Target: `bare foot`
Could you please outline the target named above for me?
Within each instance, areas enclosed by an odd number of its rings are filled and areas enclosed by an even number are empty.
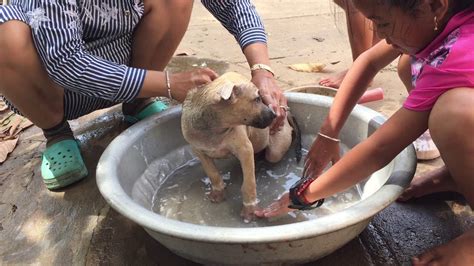
[[[423,265],[452,265],[456,266],[473,265],[474,259],[474,227],[469,230],[460,236],[453,240],[443,245],[434,248],[412,259],[412,261],[414,266]]]
[[[333,76],[328,77],[320,80],[319,84],[323,86],[335,88],[339,88],[342,82],[348,71],[349,70],[345,70],[338,73]]]
[[[456,186],[446,166],[444,166],[437,169],[421,175],[415,177],[412,181],[410,185],[403,193],[398,199],[398,201],[406,201],[412,198],[416,198],[433,193],[438,192],[453,191],[457,191]]]

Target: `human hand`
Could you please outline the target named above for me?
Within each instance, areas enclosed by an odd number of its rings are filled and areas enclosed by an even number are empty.
[[[185,98],[188,91],[199,86],[204,85],[210,82],[218,77],[218,74],[210,68],[200,68],[187,71],[174,73],[169,75],[170,80],[171,94],[173,98],[179,102],[183,102]]]
[[[328,164],[330,161],[334,165],[340,158],[340,150],[339,143],[333,140],[322,137],[318,135],[311,147],[305,159],[305,161],[303,173],[303,177],[308,177],[319,176]]]
[[[293,210],[287,207],[290,205],[290,201],[289,194],[288,192],[284,194],[277,200],[277,201],[271,204],[267,207],[261,210],[256,210],[255,213],[256,216],[262,218],[268,218],[285,214]]]
[[[276,113],[276,117],[272,123],[270,127],[270,134],[273,134],[280,129],[283,125],[284,119],[286,119],[286,110],[280,106],[287,106],[287,100],[282,91],[276,83],[275,79],[271,73],[265,70],[257,70],[253,72],[252,81],[259,89],[259,93],[262,98],[263,102],[271,108]]]

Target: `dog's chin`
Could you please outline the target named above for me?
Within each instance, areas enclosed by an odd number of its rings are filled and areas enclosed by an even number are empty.
[[[250,126],[257,128],[263,129],[271,125],[271,124],[276,116],[276,115],[270,108],[266,107],[260,114],[260,115],[256,117],[251,121]]]
[[[250,125],[251,126],[256,128],[263,129],[271,125],[273,119],[254,119]]]

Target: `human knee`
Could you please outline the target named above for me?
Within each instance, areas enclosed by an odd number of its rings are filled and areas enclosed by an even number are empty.
[[[178,18],[186,14],[190,15],[192,8],[193,4],[193,0],[145,0],[144,3],[145,8],[144,10],[144,14],[147,15],[159,14],[161,19],[163,19],[163,14],[167,14],[170,21]],[[173,14],[180,15],[177,17],[173,15]]]
[[[443,145],[443,143],[447,143],[449,145],[453,145],[457,143],[461,144],[462,147],[472,149],[474,148],[474,144],[470,144],[471,135],[474,130],[474,114],[471,110],[474,103],[474,91],[471,89],[453,89],[443,94],[438,100],[431,111],[429,121],[429,127],[432,138],[439,145]]]
[[[412,90],[411,74],[411,70],[410,59],[408,55],[402,55],[399,60],[397,68],[398,75],[408,91]]]
[[[10,21],[0,25],[0,67],[6,67],[16,69],[16,65],[17,66],[26,62],[29,62],[28,58],[24,58],[26,54],[25,51],[34,47],[31,36],[31,30],[29,26],[22,22],[18,21]]]

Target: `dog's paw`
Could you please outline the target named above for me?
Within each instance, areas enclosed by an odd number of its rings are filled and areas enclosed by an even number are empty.
[[[208,198],[214,203],[219,203],[225,200],[225,190],[221,189],[223,190],[213,190],[208,194]]]
[[[255,213],[257,210],[261,210],[260,209],[256,204],[254,205],[244,205],[241,211],[241,216],[244,222],[245,223],[249,223],[252,221],[256,220],[257,217]]]

